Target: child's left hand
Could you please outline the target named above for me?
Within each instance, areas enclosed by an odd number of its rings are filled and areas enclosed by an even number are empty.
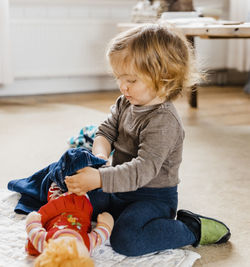
[[[97,169],[90,167],[86,167],[82,169],[81,168],[80,172],[72,176],[68,176],[65,178],[65,182],[68,188],[68,191],[74,193],[78,195],[82,195],[89,191],[96,189],[101,187],[101,180],[99,172]]]

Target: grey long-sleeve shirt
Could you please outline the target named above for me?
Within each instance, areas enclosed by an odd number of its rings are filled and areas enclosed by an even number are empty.
[[[133,191],[141,187],[150,187],[159,188],[176,186],[179,182],[178,171],[182,158],[184,132],[181,121],[172,102],[165,102],[161,104],[150,106],[139,106],[131,105],[125,97],[120,96],[117,100],[115,105],[112,106],[111,113],[106,120],[99,127],[97,134],[105,137],[110,143],[114,150],[112,166],[101,168],[99,170],[102,182],[102,188],[104,192],[120,192]]]

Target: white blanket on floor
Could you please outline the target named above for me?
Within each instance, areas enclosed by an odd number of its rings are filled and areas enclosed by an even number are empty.
[[[0,267],[6,266],[17,267],[32,266],[34,261],[34,257],[28,256],[25,251],[24,248],[26,238],[25,223],[26,216],[15,214],[13,210],[21,194],[11,192],[7,190],[0,190]],[[113,251],[108,242],[103,245],[94,251],[93,257],[96,267],[109,267],[113,266],[118,267],[131,267],[135,266],[152,267],[162,266],[175,267],[183,267],[192,266],[195,261],[200,257],[200,255],[192,251],[185,249],[166,250],[159,253],[150,254],[139,257],[126,257]]]

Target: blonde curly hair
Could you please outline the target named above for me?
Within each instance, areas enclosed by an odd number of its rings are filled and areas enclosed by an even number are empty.
[[[53,239],[50,239],[46,245],[44,250],[42,254],[38,256],[36,260],[35,261],[35,267],[80,267],[78,266],[85,267],[94,267],[94,263],[92,259],[91,258],[80,255],[77,246],[77,240],[72,238],[66,239],[64,238],[59,242]]]
[[[142,80],[156,91],[158,96],[166,99],[167,100],[172,100],[178,97],[184,89],[189,89],[200,80],[201,75],[197,69],[192,47],[184,35],[171,25],[149,24],[145,24],[121,33],[111,40],[107,50],[107,57],[112,69],[114,75],[116,76],[116,69],[125,69],[137,75]]]

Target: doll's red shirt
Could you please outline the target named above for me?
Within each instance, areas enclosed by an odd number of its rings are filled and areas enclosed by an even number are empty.
[[[41,218],[42,225],[48,233],[46,237],[46,241],[52,238],[55,233],[59,230],[66,229],[71,229],[79,233],[83,239],[85,244],[88,249],[90,249],[90,242],[88,234],[91,230],[91,219],[93,208],[87,196],[79,196],[75,194],[65,193],[58,198],[50,200],[46,205],[42,206],[38,212],[42,215]],[[28,252],[32,255],[37,255],[41,254],[37,251],[29,240],[27,247]]]

